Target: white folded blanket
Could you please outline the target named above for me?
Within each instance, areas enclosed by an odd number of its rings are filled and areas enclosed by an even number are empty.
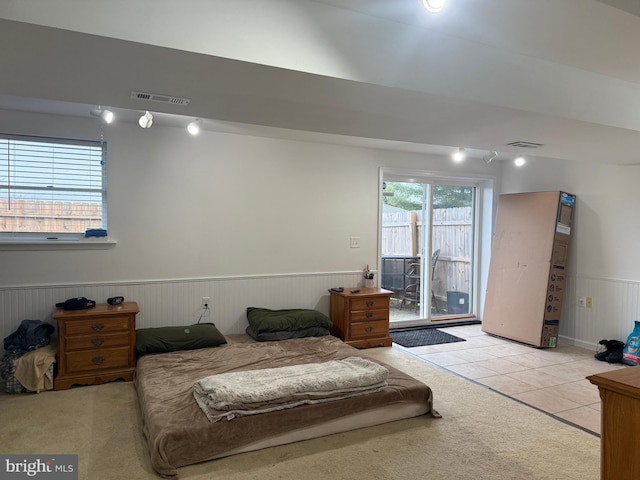
[[[388,369],[376,363],[359,357],[350,357],[345,359],[325,362],[256,370],[233,372],[209,376],[201,379],[194,384],[193,394],[198,404],[212,423],[224,418],[230,420],[239,416],[262,413],[294,407],[300,405],[332,401],[381,390],[387,385]]]

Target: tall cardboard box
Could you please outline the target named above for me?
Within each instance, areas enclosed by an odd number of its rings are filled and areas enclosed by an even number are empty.
[[[537,192],[500,195],[498,203],[482,326],[484,332],[538,347],[556,347],[565,289],[569,249],[571,238],[576,196],[560,191],[550,192]]]

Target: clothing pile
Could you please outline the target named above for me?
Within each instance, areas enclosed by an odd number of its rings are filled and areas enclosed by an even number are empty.
[[[56,349],[54,345],[49,345],[51,336],[55,329],[53,325],[37,320],[23,320],[17,330],[4,339],[5,354],[0,360],[0,379],[4,380],[6,384],[5,389],[7,393],[38,392],[44,390],[51,390],[53,386],[53,369],[55,361]]]

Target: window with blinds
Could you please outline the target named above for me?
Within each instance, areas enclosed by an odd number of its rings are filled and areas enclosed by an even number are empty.
[[[98,141],[87,141],[5,134],[0,134],[0,237],[80,237],[87,229],[106,228],[106,143]]]

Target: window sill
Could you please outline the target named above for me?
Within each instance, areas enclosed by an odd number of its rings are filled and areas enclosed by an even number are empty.
[[[101,249],[110,249],[118,243],[114,240],[86,240],[36,240],[32,241],[0,240],[0,251],[13,251],[20,250],[24,251],[45,250],[78,250]]]

